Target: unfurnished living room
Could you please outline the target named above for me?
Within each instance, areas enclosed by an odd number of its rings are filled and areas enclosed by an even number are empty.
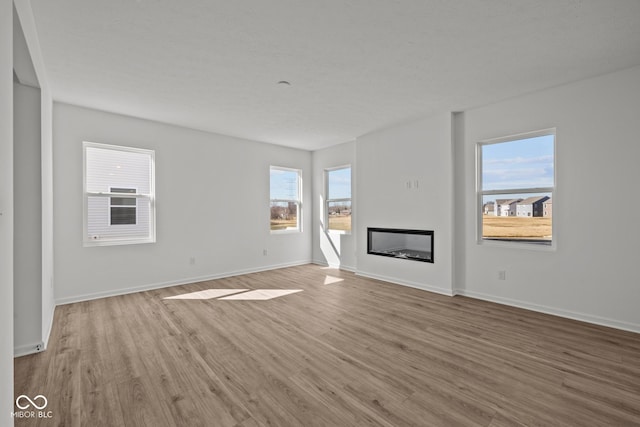
[[[640,223],[638,122],[640,117],[640,3],[636,0],[485,0],[225,1],[213,0],[0,0],[0,426],[640,426]]]

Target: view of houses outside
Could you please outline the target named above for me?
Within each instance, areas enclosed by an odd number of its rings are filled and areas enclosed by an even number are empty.
[[[482,237],[489,239],[520,240],[531,240],[552,241],[552,199],[547,195],[539,195],[531,196],[525,197],[499,198],[492,200],[486,199],[483,204],[483,211],[482,220],[483,230]]]

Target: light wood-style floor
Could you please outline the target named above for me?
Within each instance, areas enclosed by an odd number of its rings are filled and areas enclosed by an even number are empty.
[[[517,426],[524,425],[621,426],[640,425],[640,335],[462,297],[452,298],[356,276],[351,273],[308,265],[67,305],[57,308],[48,351],[15,360],[15,395],[46,395],[52,420],[16,420],[16,425],[71,426],[389,426]],[[302,289],[296,293],[269,300],[171,299],[162,298],[213,289]]]

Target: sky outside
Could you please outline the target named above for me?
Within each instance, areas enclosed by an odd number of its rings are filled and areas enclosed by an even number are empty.
[[[294,170],[272,169],[270,173],[270,199],[277,199],[294,200],[298,198],[298,172]],[[351,198],[351,168],[348,167],[340,169],[332,170],[328,172],[329,190],[328,198],[334,199]]]
[[[328,192],[327,199],[338,199],[351,198],[351,167],[328,171]]]
[[[298,200],[298,193],[299,185],[298,183],[299,175],[298,171],[294,170],[273,169],[273,167],[270,172],[270,199]]]
[[[488,144],[482,146],[482,190],[523,189],[527,188],[554,187],[554,135],[545,135],[537,137],[524,139],[502,143]]]

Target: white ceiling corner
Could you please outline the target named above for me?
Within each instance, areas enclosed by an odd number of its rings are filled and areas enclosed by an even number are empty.
[[[13,12],[13,19],[14,23],[13,30],[13,62],[14,78],[16,78],[20,84],[36,88],[40,87],[35,69],[32,61],[27,43],[15,6]]]

